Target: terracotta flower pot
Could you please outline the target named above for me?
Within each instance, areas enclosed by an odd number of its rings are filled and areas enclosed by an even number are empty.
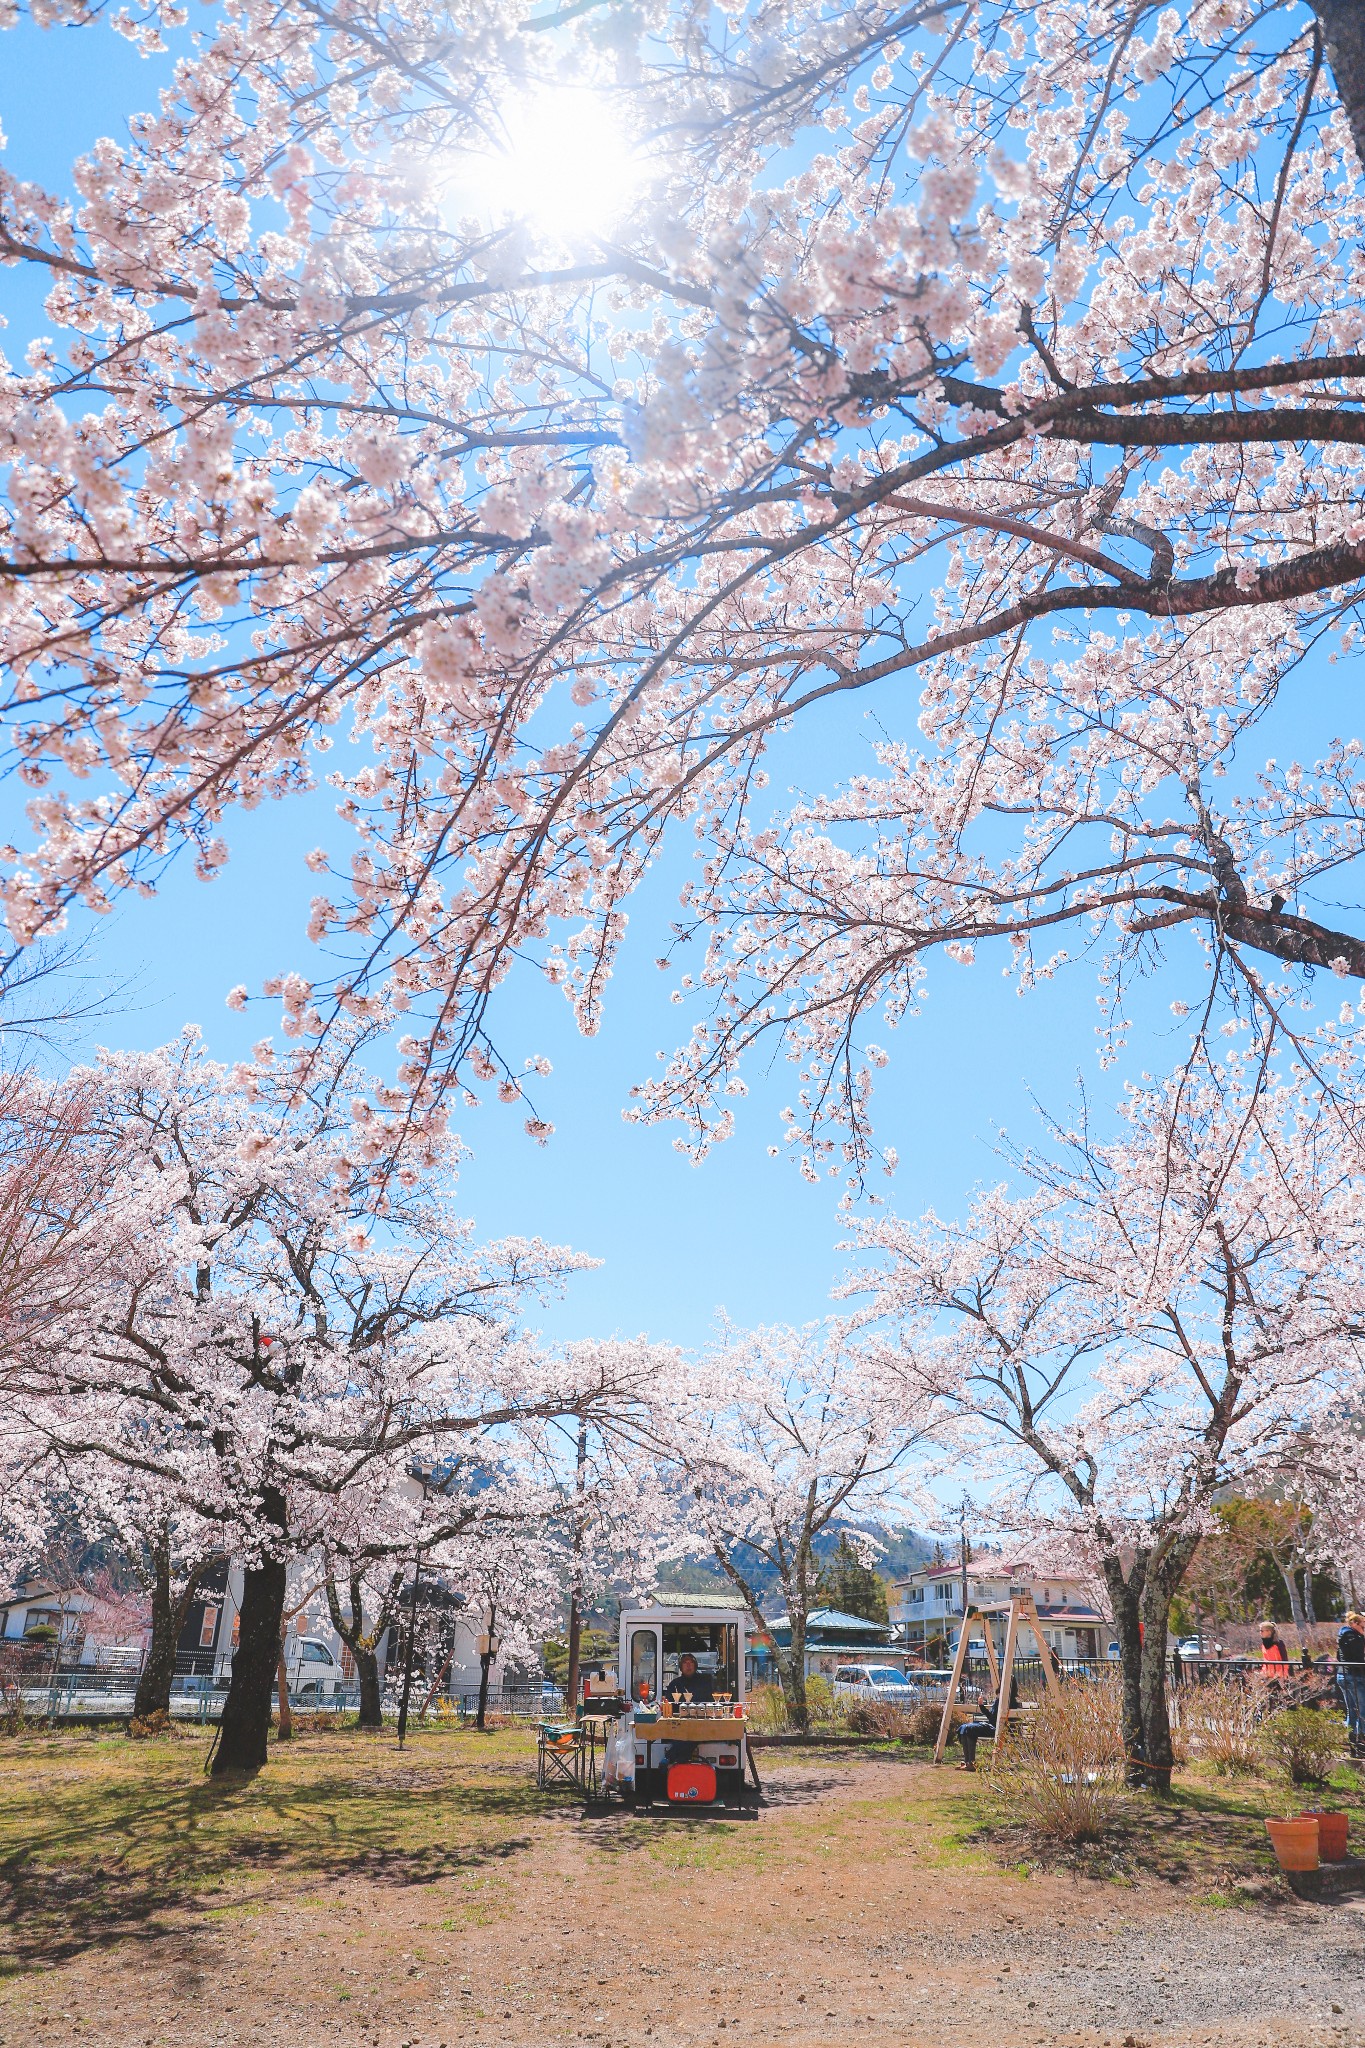
[[[1340,1862],[1346,1859],[1348,1851],[1348,1837],[1349,1815],[1345,1812],[1318,1812],[1304,1813],[1303,1818],[1311,1818],[1317,1821],[1319,1855],[1323,1861]]]
[[[1316,1814],[1293,1819],[1267,1820],[1266,1825],[1280,1867],[1287,1872],[1313,1871],[1319,1867],[1318,1820]]]

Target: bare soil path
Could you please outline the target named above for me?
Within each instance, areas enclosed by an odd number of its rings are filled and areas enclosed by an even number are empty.
[[[23,1742],[0,1751],[0,2024],[2,2048],[89,2042],[101,2048],[297,2048],[523,2048],[721,2048],[777,2042],[799,2048],[876,2033],[911,2048],[1158,2048],[1303,2048],[1365,2042],[1365,1899],[1325,1906],[1293,1902],[1273,1882],[1229,1905],[1183,1881],[1007,1869],[976,1838],[977,1786],[960,1776],[896,1757],[801,1752],[767,1760],[768,1803],[750,1822],[583,1814],[535,1793],[526,1736],[423,1735],[400,1757],[391,1741],[323,1734],[298,1743],[255,1782],[226,1795],[203,1784],[193,1743]]]

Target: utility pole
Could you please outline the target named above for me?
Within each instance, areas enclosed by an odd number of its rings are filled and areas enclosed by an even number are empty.
[[[966,1633],[968,1609],[968,1579],[969,1547],[966,1530],[967,1498],[964,1493],[960,1509],[960,1547],[962,1632]]]

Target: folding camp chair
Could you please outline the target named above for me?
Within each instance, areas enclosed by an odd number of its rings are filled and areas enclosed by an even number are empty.
[[[586,1790],[585,1773],[587,1750],[583,1730],[576,1724],[558,1724],[543,1722],[538,1725],[537,1786],[542,1789],[553,1784],[566,1784],[581,1794]]]

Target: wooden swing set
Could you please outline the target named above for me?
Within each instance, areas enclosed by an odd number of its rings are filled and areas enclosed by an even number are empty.
[[[1042,1633],[1042,1627],[1032,1595],[1025,1592],[1011,1597],[1002,1657],[998,1661],[989,1623],[983,1611],[970,1606],[964,1615],[934,1754],[934,1764],[942,1763],[951,1728],[951,1718],[967,1656],[972,1624],[979,1621],[998,1703],[997,1733],[1008,1720],[1023,1710],[1007,1706],[1014,1675],[1019,1624],[1024,1623],[1034,1635],[1049,1697],[1055,1699],[1061,1694],[1053,1654]]]

